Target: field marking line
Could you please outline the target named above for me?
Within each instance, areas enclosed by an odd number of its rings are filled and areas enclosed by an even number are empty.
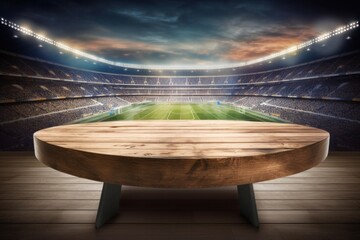
[[[191,113],[193,117],[192,121],[193,120],[195,120],[195,118],[192,108],[191,109]]]
[[[178,108],[179,108],[179,120],[182,120],[182,116],[181,118],[182,112],[182,108],[183,108],[181,104]]]
[[[200,120],[199,116],[197,115],[196,111],[193,110],[193,106],[191,104],[191,109],[193,113],[195,113],[197,119]]]
[[[174,111],[172,109],[168,114],[166,119],[169,120],[171,120],[169,118],[170,114]]]
[[[128,120],[128,115],[126,114],[133,112],[133,111],[137,111],[137,110],[142,108],[145,106],[133,106],[135,107],[131,107],[131,108],[126,110],[115,116],[115,117],[119,115],[121,115],[125,113],[124,119]],[[143,111],[145,110],[141,110],[140,112]],[[133,117],[136,113],[133,115],[132,115]]]
[[[167,116],[168,117],[170,113],[168,113],[171,108],[168,107],[170,106],[166,106],[166,108],[161,115],[161,118],[158,118],[162,120],[167,120]]]
[[[131,111],[132,111],[141,107],[142,106],[135,106],[133,107],[128,109],[120,113],[121,114]],[[132,106],[131,105],[127,105],[122,108],[128,107]]]
[[[219,118],[210,112],[206,110],[206,109],[199,105],[199,107],[210,115],[214,117],[216,118],[214,119],[219,119]]]
[[[137,106],[129,109],[119,114],[128,113],[124,115],[124,120],[129,120],[129,118],[130,116],[133,117],[138,113],[140,113],[144,111],[149,107],[147,106],[139,105],[141,106]],[[127,114],[128,114],[129,114],[128,116]],[[130,114],[132,114],[131,116]]]
[[[167,103],[163,105],[167,106],[166,107],[164,111],[165,114],[162,114],[162,116],[161,120],[172,120],[168,118],[170,117],[170,116],[173,110],[172,110],[173,108],[174,107]]]
[[[195,111],[194,113],[194,110],[192,104],[189,104],[189,106],[191,113],[193,117],[193,120],[197,120],[195,119],[199,120],[200,119],[197,115]],[[195,116],[196,114],[196,118]]]
[[[151,111],[147,114],[140,118],[138,119],[141,120],[142,120],[147,116],[157,110],[156,106],[154,109],[154,110]],[[144,109],[144,111],[145,111],[145,110]],[[140,113],[141,113],[141,112],[140,111]]]
[[[264,118],[258,116],[254,114],[250,115],[248,115],[245,113],[240,112],[236,110],[233,110],[247,117],[248,118],[254,119],[256,121],[265,122],[263,121],[268,121],[266,117],[266,116],[265,114]],[[240,105],[236,105],[234,106],[239,107],[243,109],[244,111],[244,108]],[[263,114],[259,112],[258,112],[261,116]],[[231,109],[229,105],[228,107],[230,109]],[[258,111],[252,110],[253,111],[257,112]]]
[[[255,120],[258,121],[263,122],[264,120],[264,119],[257,116],[252,116],[252,115],[250,116],[244,113],[242,113],[238,111],[235,109],[236,110],[232,109],[229,105],[225,107],[232,111],[234,111],[246,117],[246,118],[250,118]],[[242,106],[234,105],[237,107],[241,107]],[[244,119],[243,121],[245,121]]]
[[[215,111],[217,111],[221,113],[222,114],[224,114],[228,119],[230,116],[230,119],[238,119],[236,118],[235,118],[229,115],[218,109],[215,109]],[[209,113],[209,112],[204,109],[205,111]],[[214,115],[210,113],[210,114],[214,116]],[[221,107],[223,107],[222,105]],[[218,117],[217,119],[219,119]]]
[[[233,119],[238,120],[238,119],[230,115],[229,115],[221,110],[219,109],[215,109],[215,111],[217,111],[223,114],[228,118],[230,117],[230,119]],[[226,108],[224,107],[229,108],[226,106],[222,106],[222,108]],[[231,110],[234,110],[232,109],[228,108]]]
[[[156,105],[157,105],[155,109],[153,110],[158,112],[155,113],[155,119],[160,120],[166,120],[166,115],[168,115],[169,108],[170,107],[166,104],[157,103]],[[153,113],[152,111],[151,114]],[[151,117],[153,117],[152,115]],[[160,105],[162,106],[159,106]]]
[[[194,114],[193,114],[191,106],[188,105],[190,104],[185,104],[187,105],[183,104],[181,105],[185,105],[188,109],[190,106],[190,111],[189,111],[192,115],[193,119],[192,117],[192,120],[195,120]],[[180,106],[180,116],[180,120],[184,120],[181,118],[181,114],[183,111],[181,109],[181,108],[185,106]],[[188,111],[185,111],[187,112],[183,112],[186,114],[187,114]],[[186,118],[185,119],[186,121]]]

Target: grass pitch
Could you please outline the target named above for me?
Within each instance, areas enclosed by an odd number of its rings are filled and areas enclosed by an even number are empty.
[[[235,120],[258,121],[265,121],[261,117],[239,112],[231,105],[211,103],[197,104],[185,104],[163,103],[159,104],[151,103],[146,104],[132,105],[124,108],[119,112],[113,116],[110,116],[102,121],[129,120],[213,120]]]

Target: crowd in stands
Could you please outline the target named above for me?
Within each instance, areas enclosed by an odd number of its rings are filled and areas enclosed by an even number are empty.
[[[328,131],[331,135],[330,145],[332,150],[339,149],[352,150],[359,149],[360,143],[358,136],[360,127],[360,108],[358,102],[346,102],[323,100],[297,99],[281,98],[259,97],[250,96],[252,97],[243,97],[233,102],[235,105],[245,107],[263,113],[281,118],[290,122],[307,125],[320,128]]]
[[[360,97],[360,84],[359,80],[360,75],[356,75],[354,76],[340,76],[328,78],[321,78],[316,80],[307,80],[286,82],[270,84],[256,85],[239,86],[236,95],[261,95],[265,96],[269,95],[273,95],[289,97],[293,97],[330,98],[351,99]]]
[[[331,133],[331,145],[333,149],[358,149],[359,143],[354,132],[359,129],[360,115],[359,101],[360,97],[360,53],[356,52],[282,69],[232,76],[191,76],[185,77],[147,76],[131,76],[85,71],[42,61],[0,52],[0,131],[1,149],[6,150],[24,149],[28,150],[32,149],[32,133],[40,129],[70,122],[97,113],[110,111],[111,109],[128,105],[132,103],[149,101],[154,102],[194,102],[198,103],[214,101],[227,102],[267,114],[276,116],[292,122],[323,128]]]
[[[33,59],[0,52],[0,102],[23,101],[47,99],[108,96],[146,95],[206,96],[238,95],[253,96],[272,96],[295,97],[343,99],[348,100],[360,98],[359,90],[360,86],[358,79],[360,75],[360,51],[320,60],[309,63],[286,68],[263,72],[231,76],[212,76],[164,77],[129,76],[95,72],[81,70]]]
[[[94,96],[98,96],[109,95],[113,94],[112,88],[110,86],[99,84],[91,84],[71,82],[48,80],[44,79],[24,78],[26,77],[20,78],[8,76],[0,76],[0,102],[13,101],[27,101],[33,99],[39,99],[70,98],[75,97]]]
[[[322,77],[360,72],[360,51],[353,52],[307,63],[279,69],[261,72],[240,74],[224,76],[199,76],[173,77],[163,76],[159,73],[160,76],[134,76],[119,74],[113,74],[82,70],[56,64],[29,58],[15,55],[0,51],[0,74],[8,74],[60,80],[64,80],[93,83],[107,83],[125,85],[153,85],[178,86],[201,85],[223,85],[244,84],[274,82],[285,81],[297,79],[317,78]]]
[[[112,109],[129,105],[129,102],[118,97],[100,97],[102,98],[80,99],[50,100],[33,102],[19,103],[12,103],[0,104],[0,131],[1,150],[27,149],[26,150],[32,149],[32,136],[35,131],[51,126],[64,124],[98,113],[110,111]]]
[[[229,96],[233,95],[248,96],[268,96],[298,98],[307,98],[318,99],[327,98],[332,99],[355,100],[360,98],[360,83],[358,80],[359,75],[353,75],[351,76],[341,76],[311,80],[294,81],[288,82],[262,84],[241,86],[207,87],[146,87],[132,86],[123,87],[100,84],[91,84],[40,79],[26,78],[20,78],[8,76],[0,76],[0,102],[12,102],[14,101],[21,102],[43,99],[74,98],[85,97],[114,96],[125,96],[129,95],[150,96],[168,95],[183,96]]]

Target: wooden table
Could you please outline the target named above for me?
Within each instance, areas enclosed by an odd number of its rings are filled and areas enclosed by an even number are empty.
[[[84,178],[104,182],[95,227],[99,227],[118,213],[121,185],[168,188],[199,188],[237,185],[239,195],[240,213],[255,226],[259,226],[255,198],[252,183],[273,179],[301,172],[316,165],[325,159],[328,153],[329,135],[326,131],[310,127],[292,124],[261,122],[207,120],[197,121],[183,121],[172,120],[168,121],[118,121],[58,126],[41,130],[34,134],[35,155],[39,161],[56,170]]]

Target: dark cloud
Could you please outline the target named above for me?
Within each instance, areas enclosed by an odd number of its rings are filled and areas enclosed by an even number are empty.
[[[213,1],[121,1],[112,0],[92,1],[56,1],[52,0],[20,1],[13,0],[0,2],[0,14],[8,19],[31,26],[32,29],[45,33],[51,37],[81,49],[115,60],[133,63],[185,63],[230,62],[246,60],[253,57],[262,55],[287,47],[343,24],[356,19],[357,15],[357,9],[352,2],[318,1],[285,1],[281,0],[265,1],[237,1],[233,0]]]

